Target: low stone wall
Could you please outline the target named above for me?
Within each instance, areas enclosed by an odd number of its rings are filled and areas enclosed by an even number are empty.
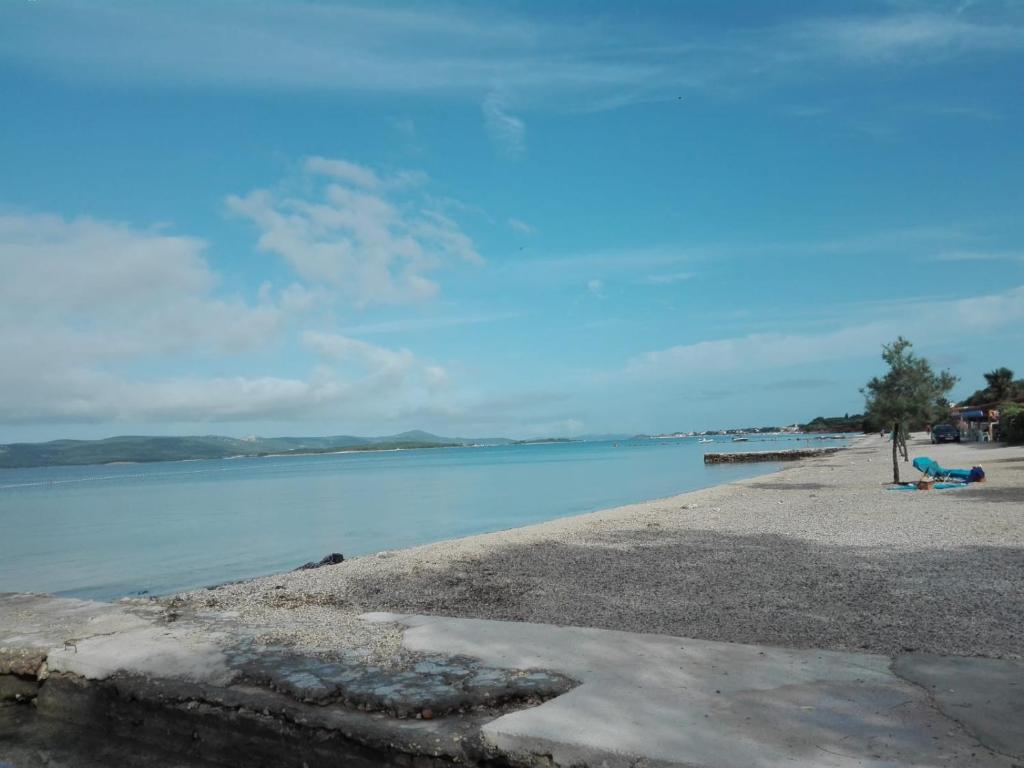
[[[843,449],[836,447],[831,448],[813,449],[794,449],[775,451],[741,452],[731,453],[705,453],[704,458],[705,464],[757,462],[768,462],[794,460],[832,454]]]

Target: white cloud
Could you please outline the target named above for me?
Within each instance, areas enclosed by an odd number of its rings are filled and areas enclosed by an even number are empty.
[[[486,96],[482,104],[485,123],[489,136],[502,152],[511,157],[521,156],[525,151],[525,125],[521,118],[511,115],[507,110],[507,104],[505,98],[498,93],[492,92]]]
[[[318,293],[294,282],[280,292],[279,305],[287,314],[302,314],[313,308],[320,299]]]
[[[362,188],[374,190],[381,186],[381,180],[372,169],[340,159],[331,159],[318,156],[313,156],[306,159],[305,164],[306,171],[312,174],[320,174],[330,176]]]
[[[508,226],[517,233],[525,235],[531,235],[535,233],[535,228],[529,224],[517,218],[509,218],[507,221]]]
[[[77,348],[94,346],[111,359],[137,354],[174,353],[199,348],[213,352],[257,346],[280,326],[282,311],[267,300],[255,306],[237,297],[219,297],[214,293],[219,281],[202,255],[208,244],[199,239],[134,229],[126,225],[83,217],[69,220],[54,215],[12,214],[0,216],[0,315],[4,320],[4,343],[31,343],[27,328],[49,335],[60,335],[69,343],[64,353],[74,355]]]
[[[426,276],[453,260],[480,264],[482,260],[472,242],[453,219],[434,209],[418,189],[426,177],[416,172],[402,172],[384,180],[371,169],[342,160],[314,157],[307,160],[304,168],[314,176],[308,179],[316,191],[307,195],[281,195],[268,190],[256,190],[242,196],[231,195],[226,202],[230,211],[253,222],[259,230],[259,249],[279,255],[307,281],[331,289],[360,306],[421,300],[437,294],[438,284]],[[316,185],[316,176],[327,175],[331,180],[325,185]]]
[[[882,344],[890,342],[901,334],[916,342],[937,342],[949,338],[963,338],[1024,322],[1024,285],[1006,292],[951,301],[918,302],[911,311],[877,321],[871,321],[817,334],[800,334],[769,332],[751,334],[744,336],[679,345],[646,353],[628,361],[625,370],[627,376],[645,378],[689,378],[720,373],[732,373],[784,368],[806,363],[826,364],[833,361],[878,355]]]
[[[437,394],[444,393],[449,380],[443,367],[420,360],[407,349],[395,350],[328,333],[309,331],[303,333],[300,341],[322,359],[304,379],[265,375],[224,377],[173,376],[165,378],[140,378],[99,373],[81,382],[83,395],[59,414],[61,420],[114,421],[226,422],[256,420],[315,420],[320,423],[386,420],[435,403]]]
[[[199,239],[135,229],[127,225],[83,217],[70,220],[43,214],[8,214],[0,217],[0,325],[5,329],[0,338],[0,421],[15,422],[57,418],[100,418],[122,408],[123,386],[112,372],[134,364],[238,354],[256,350],[276,337],[286,320],[286,310],[265,290],[257,303],[217,293],[219,279],[202,256],[207,244]]]
[[[338,334],[307,330],[302,336],[302,342],[324,360],[325,366],[320,368],[317,378],[323,382],[330,382],[336,391],[344,393],[349,400],[357,393],[362,408],[382,415],[391,415],[400,410],[427,406],[435,403],[435,396],[446,391],[450,383],[448,373],[442,365],[421,359],[406,348],[392,349]]]
[[[451,381],[447,371],[442,366],[436,365],[428,365],[423,368],[423,379],[428,388],[435,391],[444,389],[449,386]]]
[[[368,190],[375,191],[384,189],[399,190],[406,188],[424,186],[429,180],[428,174],[417,170],[402,170],[382,179],[372,168],[340,159],[333,159],[320,156],[312,156],[305,159],[303,166],[305,171],[312,176],[327,176],[346,184]]]
[[[296,283],[279,290],[264,282],[254,300],[218,293],[220,279],[202,256],[208,245],[202,240],[83,217],[71,220],[52,215],[10,214],[0,216],[0,361],[0,424],[23,424],[88,422],[173,423],[323,419],[351,422],[394,418],[443,403],[453,388],[446,369],[435,362],[420,359],[408,349],[393,349],[323,331],[307,330],[297,340],[317,358],[304,376],[268,375],[267,366],[282,370],[266,357],[290,338],[290,328],[323,298],[319,291]],[[220,374],[235,367],[248,371],[243,374]]]
[[[356,364],[362,366],[375,373],[403,373],[411,368],[415,360],[414,356],[409,350],[403,349],[397,351],[340,335],[307,330],[302,337],[303,343],[325,359],[335,364]]]

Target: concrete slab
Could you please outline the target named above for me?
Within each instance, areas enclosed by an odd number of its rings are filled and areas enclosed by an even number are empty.
[[[105,635],[129,629],[148,626],[148,622],[116,605],[33,594],[0,594],[0,674],[14,674],[33,677],[51,649],[67,644],[71,647],[79,640],[98,635]]]
[[[40,596],[0,595],[0,698],[35,698],[37,714],[148,740],[162,748],[225,761],[248,759],[241,746],[259,741],[273,760],[298,749],[309,766],[331,766],[342,753],[374,766],[382,755],[482,764],[494,761],[520,766],[627,766],[876,768],[902,766],[1012,768],[1021,749],[1024,674],[1019,663],[994,660],[904,656],[893,665],[887,656],[773,648],[606,630],[410,615],[368,614],[365,619],[405,624],[403,656],[394,667],[373,666],[357,653],[321,655],[259,642],[259,627],[240,628],[228,615],[179,613],[143,603],[113,605]],[[310,734],[330,737],[323,745]]]
[[[109,731],[119,738],[142,739],[160,748],[249,766],[281,764],[281,757],[297,749],[311,768],[338,764],[341,755],[353,765],[409,764],[415,758],[475,764],[480,748],[479,726],[500,714],[562,694],[577,683],[567,677],[542,670],[492,668],[466,656],[403,654],[382,665],[371,664],[359,650],[319,654],[265,643],[259,626],[240,627],[226,614],[169,611],[145,602],[113,605],[35,595],[0,595],[0,659],[19,660],[0,666],[0,700],[32,701],[40,720],[21,735],[45,732],[48,719]],[[246,754],[255,740],[267,742],[257,754]],[[0,762],[13,748],[0,742]]]
[[[177,679],[189,682],[217,686],[230,684],[238,676],[238,672],[230,668],[224,648],[229,639],[222,634],[199,631],[192,627],[158,626],[150,625],[112,633],[79,639],[73,646],[67,645],[53,649],[47,657],[48,671],[71,673],[90,680],[103,680],[119,673],[142,675],[155,678]]]
[[[934,656],[923,654],[907,654],[897,658],[892,667],[896,674],[924,688],[932,697],[936,706],[948,716],[962,724],[990,749],[1024,759],[1024,663],[1010,660]]]
[[[413,651],[467,655],[495,667],[531,667],[558,671],[581,682],[579,687],[540,706],[499,717],[481,728],[492,749],[528,764],[545,755],[554,765],[634,766],[638,764],[722,768],[729,766],[802,766],[806,768],[879,768],[897,766],[986,766],[1010,768],[1016,761],[987,749],[966,730],[934,708],[926,691],[892,674],[885,656],[772,648],[592,629],[411,615],[367,614],[366,619],[406,624],[405,645]]]
[[[130,609],[123,605],[59,598],[46,595],[17,594],[0,596],[0,672],[32,676],[39,674],[39,665],[44,659],[47,666],[45,672],[69,672],[88,679],[104,679],[118,672],[171,677],[217,685],[228,683],[235,675],[228,667],[219,639],[225,639],[225,635],[186,625],[177,626],[162,620],[164,611],[158,607],[134,606]]]

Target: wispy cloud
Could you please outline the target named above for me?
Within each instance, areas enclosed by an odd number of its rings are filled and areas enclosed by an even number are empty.
[[[913,312],[874,321],[867,321],[816,334],[802,333],[759,332],[743,336],[684,344],[646,353],[629,360],[624,371],[628,377],[683,378],[726,372],[770,370],[808,363],[827,364],[834,361],[861,358],[877,354],[882,345],[901,335],[923,342],[960,337],[1011,327],[1024,321],[1024,285],[1005,292],[943,302],[918,302]]]
[[[368,335],[381,334],[416,333],[445,328],[493,323],[519,318],[523,316],[521,312],[507,312],[487,314],[426,317],[422,317],[345,326],[345,332],[350,335]]]
[[[509,113],[506,101],[502,95],[492,92],[483,100],[482,107],[487,131],[495,145],[505,154],[510,157],[517,157],[523,154],[526,148],[525,139],[525,125],[522,119]]]
[[[534,257],[525,254],[520,258],[496,265],[503,279],[550,285],[557,284],[572,286],[591,279],[596,275],[620,278],[625,282],[634,282],[648,275],[672,274],[683,273],[679,267],[712,258],[729,258],[730,248],[720,246],[698,247],[667,247],[633,248],[543,255]]]
[[[826,18],[798,24],[792,30],[794,38],[807,44],[821,56],[836,55],[864,63],[888,62],[898,58],[915,57],[945,57],[982,51],[999,52],[1024,48],[1024,29],[1006,24],[973,22],[952,14],[920,13],[870,17]]]
[[[559,253],[523,257],[495,265],[505,279],[571,286],[597,275],[626,283],[653,285],[671,285],[693,279],[708,265],[742,260],[771,258],[782,263],[818,262],[825,256],[843,256],[883,260],[895,256],[929,258],[939,249],[961,250],[984,240],[969,229],[949,225],[945,226],[914,226],[809,240],[777,241],[767,238],[753,237],[746,241],[724,241]]]
[[[593,111],[676,97],[682,92],[706,91],[734,94],[755,84],[759,92],[781,78],[792,79],[829,67],[902,64],[922,66],[936,60],[979,53],[1018,54],[1024,47],[1024,28],[1015,14],[975,9],[968,14],[939,10],[916,13],[895,9],[849,15],[823,14],[796,22],[783,11],[765,15],[760,24],[731,25],[670,24],[662,31],[633,18],[620,17],[580,24],[537,13],[449,6],[327,4],[310,2],[241,4],[219,0],[196,5],[185,15],[169,5],[110,1],[100,6],[75,0],[50,0],[46,3],[6,3],[0,11],[0,57],[20,65],[72,77],[127,84],[406,93],[444,93],[482,104],[488,124],[502,143],[518,153],[523,145],[523,122],[496,93],[515,93],[518,105]]]
[[[735,398],[737,394],[734,390],[722,388],[715,388],[713,389],[700,389],[687,394],[687,398],[691,400],[705,402],[712,402]]]
[[[763,389],[769,391],[792,391],[825,389],[837,386],[837,382],[828,379],[810,378],[802,378],[798,379],[786,379],[770,382],[764,385]]]
[[[827,116],[833,112],[834,108],[822,105],[806,104],[802,105],[798,104],[781,108],[784,113],[795,117],[812,119]]]
[[[996,110],[977,106],[970,106],[949,104],[951,105],[946,105],[934,106],[927,110],[932,114],[943,117],[958,118],[969,120],[976,120],[990,122],[1001,120],[1004,116]]]
[[[954,251],[938,254],[933,257],[933,261],[944,262],[980,262],[1003,261],[1017,261],[1024,262],[1024,252],[990,251],[962,250],[964,251]]]
[[[697,377],[726,372],[751,371],[785,367],[808,362],[826,363],[845,358],[867,355],[876,350],[879,343],[887,340],[887,331],[877,323],[820,334],[757,333],[739,337],[697,342],[650,352],[630,360],[626,367],[626,374],[632,377],[679,378]]]
[[[406,152],[413,155],[420,155],[424,150],[415,121],[409,117],[396,118],[392,122],[393,128]]]
[[[696,273],[690,272],[676,272],[672,273],[653,274],[641,278],[639,282],[650,285],[656,285],[661,286],[668,285],[672,285],[692,279]]]

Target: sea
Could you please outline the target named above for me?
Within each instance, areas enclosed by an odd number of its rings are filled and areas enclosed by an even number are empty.
[[[701,443],[695,438],[547,443],[90,466],[0,469],[0,592],[41,592],[102,600],[170,593],[290,570],[335,551],[350,557],[530,524],[726,483],[776,470],[779,465],[770,463],[704,465],[703,454],[708,451],[771,450],[844,444],[801,435],[761,435],[739,443],[719,435],[714,443]]]

